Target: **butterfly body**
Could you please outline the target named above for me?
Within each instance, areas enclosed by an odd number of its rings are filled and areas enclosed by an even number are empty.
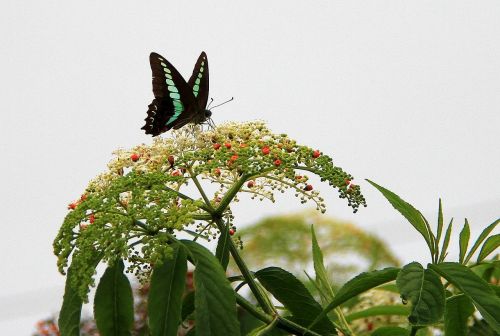
[[[199,124],[203,123],[209,119],[212,113],[206,107],[208,99],[209,74],[208,69],[208,61],[205,53],[201,52],[192,74],[187,83],[177,70],[163,57],[156,53],[151,53],[150,57],[150,61],[153,77],[153,92],[155,97],[152,102],[148,107],[146,123],[142,128],[146,133],[155,136],[172,129],[178,129],[189,123]]]

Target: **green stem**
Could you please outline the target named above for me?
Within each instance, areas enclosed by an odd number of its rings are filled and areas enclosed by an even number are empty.
[[[297,324],[282,317],[269,315],[263,312],[248,301],[240,295],[236,293],[236,300],[239,306],[244,309],[253,316],[267,324],[271,324],[274,320],[278,320],[278,327],[291,333],[297,335],[301,335],[322,336],[315,332],[309,330]]]
[[[412,326],[410,333],[410,336],[414,336],[416,335],[418,330],[419,330],[419,327]]]
[[[273,317],[263,312],[254,305],[245,299],[244,297],[237,293],[235,293],[236,297],[236,300],[239,306],[240,306],[248,312],[253,316],[262,321],[266,323],[270,323],[273,319]]]
[[[265,294],[259,289],[255,281],[254,277],[239,254],[237,248],[234,243],[232,239],[228,239],[228,246],[231,254],[236,264],[241,272],[258,303],[261,306],[265,313],[271,314],[274,312],[273,308],[270,304],[269,299],[264,297]],[[223,233],[225,229],[225,225],[220,217],[214,220],[217,225],[218,229]]]
[[[288,330],[294,330],[295,328],[295,332],[296,334],[297,330],[301,331],[298,333],[299,335],[310,336],[322,336],[322,335],[301,326],[287,319],[280,316],[278,316],[279,325],[282,326],[283,329]]]
[[[221,216],[240,189],[247,180],[249,177],[249,175],[243,175],[227,192],[224,196],[219,205],[215,210],[213,214],[217,216]]]
[[[350,327],[340,307],[337,307],[335,310],[336,313],[342,327],[343,330],[344,328],[344,334],[352,336],[356,336],[352,329]]]
[[[165,187],[166,189],[175,193],[176,193],[179,198],[186,200],[190,200],[194,202],[194,199],[182,193],[181,192],[166,186]],[[209,202],[208,205],[208,206],[204,204],[200,204],[200,208],[208,212],[214,211],[213,210],[213,208]]]
[[[215,210],[211,204],[199,181],[196,176],[189,167],[187,170],[191,177],[191,178],[196,186],[202,197],[208,209],[210,209],[207,211],[212,213]]]

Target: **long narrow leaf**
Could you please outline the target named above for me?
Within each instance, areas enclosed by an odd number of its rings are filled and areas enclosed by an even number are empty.
[[[172,256],[164,259],[161,265],[154,267],[152,275],[149,295],[148,298],[148,309],[149,323],[152,336],[173,336],[177,335],[178,327],[181,321],[181,315],[182,297],[184,293],[186,285],[187,261],[187,256],[186,251],[177,244],[174,243]]]
[[[323,259],[323,255],[320,247],[318,243],[313,225],[311,225],[312,247],[313,263],[316,275],[316,282],[319,292],[329,301],[333,300],[334,293],[329,281]]]
[[[413,325],[427,325],[435,323],[440,320],[444,312],[445,298],[444,288],[439,277],[431,270],[425,269],[417,262],[412,262],[402,268],[398,275],[396,282],[401,294],[402,300],[409,300],[412,304],[411,313],[408,318]]]
[[[80,318],[83,301],[78,292],[77,288],[73,287],[73,281],[76,275],[72,266],[70,266],[67,272],[65,287],[65,292],[63,298],[63,303],[60,312],[58,322],[59,329],[61,336],[79,336],[80,332]],[[96,268],[102,258],[102,254],[97,254],[94,252],[91,256],[90,260]]]
[[[229,262],[229,245],[231,237],[230,237],[228,225],[225,225],[224,228],[221,233],[217,244],[216,251],[216,258],[218,259],[222,266],[224,270],[226,270]]]
[[[80,320],[81,312],[83,301],[79,295],[76,289],[73,288],[70,282],[71,276],[72,278],[73,269],[70,267],[67,273],[63,303],[60,312],[58,322],[60,332],[61,336],[80,336]]]
[[[485,320],[498,332],[500,332],[500,299],[496,296],[494,291],[490,288],[487,282],[482,279],[465,266],[458,263],[447,262],[439,264],[427,266],[439,274],[470,298]]]
[[[255,272],[256,277],[265,288],[292,313],[295,322],[306,327],[319,315],[322,310],[321,305],[315,301],[313,297],[302,283],[290,273],[278,267],[269,267]],[[335,335],[337,334],[334,326],[328,318],[324,316],[316,325],[312,330],[324,335]]]
[[[463,263],[464,259],[467,249],[469,241],[470,235],[470,228],[467,219],[465,219],[465,222],[462,231],[460,232],[459,239],[459,263]]]
[[[451,235],[452,230],[453,218],[452,218],[449,223],[447,228],[445,236],[443,242],[441,250],[441,254],[438,260],[440,262],[442,262],[445,258],[447,254],[447,251]]]
[[[309,328],[315,325],[319,321],[326,316],[329,312],[350,299],[368,290],[388,282],[395,280],[400,270],[399,268],[390,267],[385,269],[362,273],[350,280],[341,287],[330,304],[320,313],[309,327]]]
[[[133,304],[133,298],[131,286],[129,280],[123,273],[124,267],[123,261],[121,259],[112,266],[108,267],[99,282],[94,300],[94,314],[96,322],[100,335],[105,336],[114,336],[118,335],[122,336],[131,335],[131,330],[133,326],[134,319]]]
[[[431,238],[432,232],[430,232],[421,212],[408,203],[402,199],[397,195],[391,191],[379,185],[374,182],[367,179],[368,182],[381,192],[384,197],[388,200],[395,209],[399,211],[418,232],[422,235],[426,242],[433,256],[434,247],[432,243],[433,240]]]
[[[500,246],[500,234],[495,234],[497,235],[490,236],[484,243],[478,256],[477,263],[481,262],[483,260]]]
[[[444,317],[445,331],[445,335],[462,336],[466,336],[468,333],[467,327],[468,319],[473,313],[475,311],[474,307],[471,302],[470,298],[462,294],[450,297],[446,301],[446,308]]]
[[[472,247],[464,261],[464,264],[467,264],[472,257],[473,255],[482,243],[495,228],[500,221],[500,219],[498,219],[494,221],[494,222],[484,229]]]
[[[196,330],[196,336],[240,335],[240,331],[239,324],[236,313],[236,302],[235,293],[225,275],[225,272],[217,259],[209,250],[195,242],[187,240],[180,241],[188,250],[195,264],[194,278],[195,282],[195,315],[196,323],[199,327]]]
[[[406,306],[402,305],[381,305],[372,307],[347,315],[346,318],[347,322],[351,322],[355,320],[360,319],[376,316],[408,316],[410,313],[410,308]]]
[[[441,199],[439,199],[439,203],[437,227],[436,242],[436,246],[438,246],[442,234],[443,226],[443,214],[442,203]]]

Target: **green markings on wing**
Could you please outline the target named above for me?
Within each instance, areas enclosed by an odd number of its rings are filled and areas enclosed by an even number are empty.
[[[165,124],[168,125],[175,121],[180,115],[184,110],[184,106],[180,98],[180,94],[178,89],[173,80],[172,76],[171,71],[164,62],[160,63],[163,68],[165,76],[165,80],[169,94],[169,96],[172,100],[174,108],[174,113]]]
[[[199,71],[199,72],[195,81],[195,83],[193,86],[193,93],[196,98],[199,92],[199,88],[201,81],[201,79],[203,76],[205,61],[202,61]]]

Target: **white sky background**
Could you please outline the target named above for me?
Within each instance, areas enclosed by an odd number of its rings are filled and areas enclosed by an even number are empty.
[[[67,204],[79,196],[89,180],[103,170],[114,149],[152,141],[140,129],[152,96],[148,55],[153,50],[168,58],[184,76],[188,77],[201,50],[207,51],[210,67],[210,91],[217,103],[234,95],[235,101],[214,111],[214,121],[266,119],[272,129],[333,156],[335,163],[354,175],[363,188],[369,207],[354,215],[333,190],[322,188],[329,207],[328,214],[351,221],[385,238],[404,262],[430,260],[421,238],[363,178],[369,178],[392,190],[421,210],[434,224],[438,198],[443,197],[446,220],[453,216],[460,228],[466,216],[471,221],[473,238],[500,215],[500,148],[498,139],[500,124],[500,1],[268,1],[264,2],[208,1],[21,1],[5,0],[0,3],[0,115],[2,239],[0,254],[3,275],[0,281],[0,333],[8,335],[29,335],[36,320],[58,311],[64,279],[57,271],[51,245],[65,215]],[[291,192],[275,204],[242,202],[236,207],[237,223],[244,226],[266,215],[303,209]],[[456,255],[456,241],[451,241],[452,256]]]

